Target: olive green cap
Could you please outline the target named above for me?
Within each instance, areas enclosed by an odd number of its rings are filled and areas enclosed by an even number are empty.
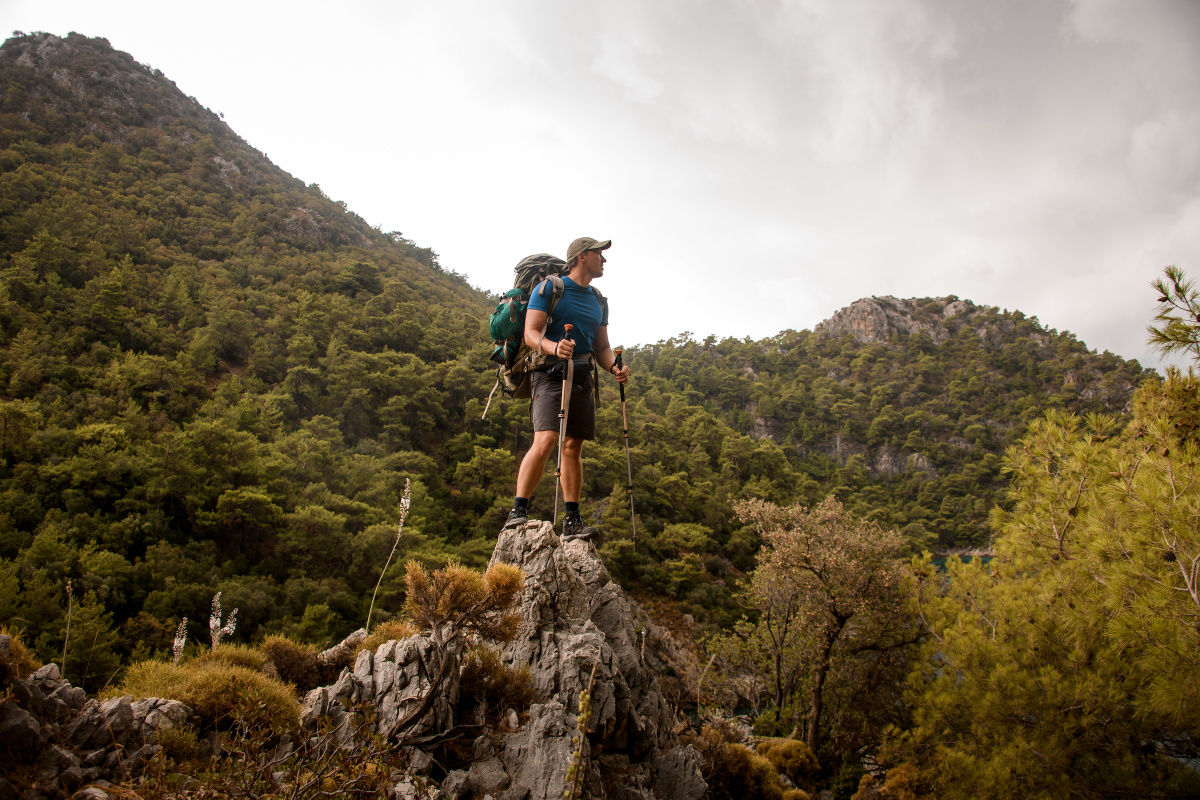
[[[572,262],[583,252],[590,250],[604,250],[611,247],[611,240],[605,240],[601,241],[588,237],[581,237],[572,241],[567,250],[567,259],[568,263]]]

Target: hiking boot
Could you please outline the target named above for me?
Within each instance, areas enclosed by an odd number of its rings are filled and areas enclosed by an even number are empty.
[[[581,515],[577,512],[572,512],[565,515],[562,525],[562,536],[564,540],[579,538],[585,529]]]
[[[507,519],[503,527],[505,529],[522,525],[528,521],[528,507],[513,507],[510,511]]]

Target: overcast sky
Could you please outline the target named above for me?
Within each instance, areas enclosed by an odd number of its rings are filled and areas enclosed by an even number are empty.
[[[680,333],[758,338],[813,325],[862,296],[951,296],[1036,315],[1047,326],[1076,333],[1089,347],[1158,365],[1144,343],[1155,300],[1148,283],[1172,263],[1200,277],[1200,0],[726,0],[521,0],[346,2],[224,2],[0,0],[1,29],[98,35],[171,78],[289,173],[321,189],[385,231],[400,230],[482,289],[505,290],[519,258],[542,250],[562,255],[571,239],[583,235],[613,239],[607,274],[598,285],[611,299],[613,342],[647,344]]]

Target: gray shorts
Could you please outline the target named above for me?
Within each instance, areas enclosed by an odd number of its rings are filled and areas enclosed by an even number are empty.
[[[591,440],[595,438],[595,401],[592,371],[577,363],[574,373],[574,383],[567,415],[566,436],[582,440]],[[562,392],[562,378],[549,375],[543,371],[531,372],[531,396],[530,415],[534,431],[550,430],[558,431]]]

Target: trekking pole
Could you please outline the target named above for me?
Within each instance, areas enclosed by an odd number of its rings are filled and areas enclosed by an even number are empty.
[[[554,511],[552,518],[552,525],[556,524],[559,495],[561,488],[561,478],[564,440],[573,380],[573,357],[566,360],[559,415],[560,428],[558,442],[558,455],[556,471],[556,487]],[[564,338],[573,342],[572,334],[573,324],[564,324],[565,331]]]
[[[622,411],[623,433],[626,453],[627,467],[627,494],[629,498],[631,513],[631,522],[635,552],[637,554],[636,521],[634,507],[632,474],[627,416],[626,411],[626,401],[624,384],[619,384]],[[620,348],[615,351],[615,364],[619,371],[623,367],[622,360],[623,352]]]

